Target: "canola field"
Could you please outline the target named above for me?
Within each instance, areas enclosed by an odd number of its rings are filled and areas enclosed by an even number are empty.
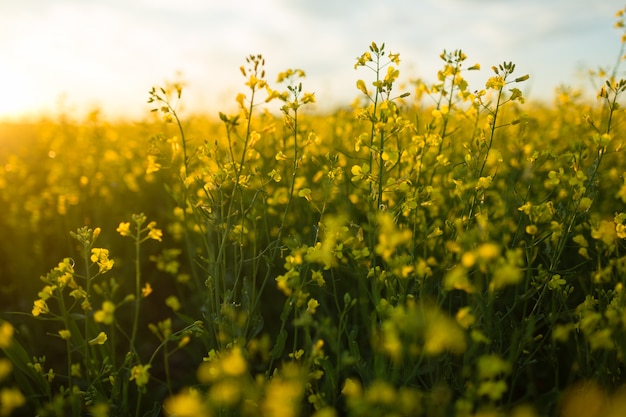
[[[156,111],[135,123],[109,123],[95,111],[82,121],[63,114],[58,119],[0,126],[0,232],[0,416],[319,416],[617,416],[626,413],[625,369],[626,339],[626,177],[624,89],[617,67],[592,73],[599,86],[592,99],[564,86],[557,89],[551,104],[526,103],[523,92],[528,75],[509,62],[481,69],[460,51],[443,51],[437,83],[399,86],[400,55],[375,42],[355,62],[355,100],[351,106],[323,115],[308,111],[316,97],[307,91],[304,70],[290,69],[267,81],[262,55],[249,55],[241,69],[245,87],[235,98],[239,111],[214,118],[181,114],[175,109],[186,97],[180,85],[155,86],[146,97]],[[464,79],[467,70],[485,73],[486,84],[473,87]],[[270,101],[280,103],[280,114],[266,110]]]

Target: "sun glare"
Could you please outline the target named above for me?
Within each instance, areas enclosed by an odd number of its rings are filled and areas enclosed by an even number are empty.
[[[0,101],[0,120],[11,120],[34,115],[41,109],[41,103],[38,102],[38,97],[35,88],[31,86],[26,78],[6,68],[0,67],[0,79],[2,83],[2,95]]]

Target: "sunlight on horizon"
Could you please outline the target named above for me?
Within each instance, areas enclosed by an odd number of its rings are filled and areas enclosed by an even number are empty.
[[[0,101],[0,121],[11,121],[24,119],[32,116],[36,116],[42,113],[42,104],[36,90],[28,85],[28,80],[23,76],[12,71],[6,67],[0,66],[0,81],[2,84],[2,93]]]
[[[107,117],[136,119],[147,115],[146,99],[149,89],[171,80],[179,70],[187,84],[182,105],[191,112],[216,113],[233,105],[236,93],[246,90],[239,69],[249,54],[261,53],[266,58],[269,82],[273,82],[275,74],[288,68],[301,68],[307,73],[303,88],[316,93],[319,110],[349,104],[358,95],[355,80],[369,76],[364,71],[353,71],[354,59],[366,50],[371,41],[385,42],[388,51],[401,53],[401,79],[419,78],[433,83],[442,63],[438,55],[444,50],[462,49],[468,56],[468,66],[479,63],[483,70],[468,77],[472,89],[481,89],[491,73],[490,66],[513,60],[519,73],[530,73],[530,99],[550,99],[560,83],[579,83],[573,76],[577,66],[613,65],[613,51],[619,47],[619,35],[612,27],[615,11],[623,5],[600,4],[592,9],[581,0],[573,1],[565,12],[561,6],[565,0],[545,5],[538,0],[488,6],[490,2],[426,1],[417,4],[399,0],[395,8],[369,0],[337,3],[327,0],[316,3],[276,0],[242,9],[242,0],[216,5],[190,0],[181,4],[140,0],[108,3],[61,0],[57,2],[7,3],[0,5],[0,50],[5,62],[0,65],[0,79],[3,84],[0,105],[0,120],[53,116],[68,110],[77,119],[97,108]],[[534,16],[533,25],[519,23]],[[468,20],[470,12],[476,17]]]

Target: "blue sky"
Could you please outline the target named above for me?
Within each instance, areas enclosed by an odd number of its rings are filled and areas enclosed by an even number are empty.
[[[270,81],[285,68],[301,68],[307,72],[304,90],[315,92],[320,109],[347,103],[357,96],[356,80],[371,75],[353,68],[355,60],[372,41],[385,42],[387,50],[400,53],[402,78],[434,79],[441,64],[438,56],[444,50],[462,49],[468,56],[468,66],[478,62],[484,68],[470,78],[470,87],[479,90],[490,75],[489,66],[512,60],[520,76],[528,72],[532,77],[524,87],[531,99],[550,99],[556,86],[563,83],[576,87],[591,87],[583,75],[585,69],[614,65],[620,46],[620,34],[613,26],[615,12],[625,4],[617,0],[251,0],[23,0],[0,2],[0,77],[1,83],[0,118],[20,114],[55,113],[60,107],[79,116],[97,106],[109,117],[141,118],[148,111],[147,92],[151,87],[176,78],[179,72],[187,85],[183,94],[186,111],[215,113],[219,110],[233,110],[235,93],[245,90],[239,68],[248,54],[263,53]]]

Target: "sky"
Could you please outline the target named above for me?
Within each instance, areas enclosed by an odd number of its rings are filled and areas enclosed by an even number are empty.
[[[0,2],[0,119],[69,113],[81,117],[97,107],[109,118],[141,119],[147,115],[151,105],[146,103],[151,87],[177,80],[184,81],[182,112],[214,114],[235,109],[235,95],[247,91],[239,68],[250,54],[264,54],[269,82],[273,81],[278,73],[288,68],[299,68],[306,72],[303,90],[316,93],[317,109],[328,109],[351,102],[358,94],[356,79],[371,80],[372,74],[363,69],[354,70],[354,62],[373,42],[385,43],[387,51],[400,53],[400,73],[403,80],[419,78],[433,82],[442,64],[439,56],[442,51],[460,49],[468,56],[466,68],[479,62],[483,70],[468,77],[471,89],[481,89],[491,74],[489,67],[507,61],[515,62],[518,75],[528,73],[531,77],[522,87],[530,100],[551,100],[555,87],[563,84],[578,88],[591,87],[585,70],[614,65],[619,54],[621,33],[613,28],[615,12],[625,4],[620,0],[218,0],[22,0]]]

